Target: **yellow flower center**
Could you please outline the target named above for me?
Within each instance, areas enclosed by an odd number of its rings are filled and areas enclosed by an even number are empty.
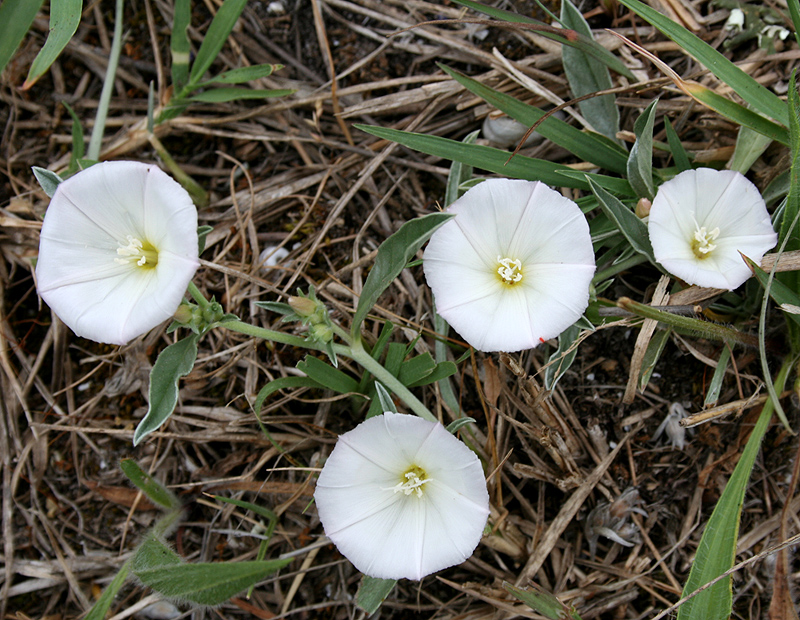
[[[395,493],[402,492],[406,497],[414,493],[418,499],[423,497],[423,485],[431,481],[424,469],[416,465],[412,465],[401,477],[400,482],[390,489]]]
[[[114,259],[115,262],[123,265],[133,263],[139,267],[151,269],[155,267],[158,263],[158,251],[150,244],[130,235],[127,235],[127,245],[123,245],[120,241],[117,251],[118,257]]]
[[[714,242],[720,234],[718,226],[709,232],[705,226],[697,226],[691,245],[692,250],[694,254],[698,259],[702,260],[708,257],[717,246]]]
[[[513,259],[509,257],[502,257],[498,255],[497,260],[499,266],[497,269],[497,273],[501,281],[507,285],[515,285],[522,281],[523,277],[522,264],[519,259]]]

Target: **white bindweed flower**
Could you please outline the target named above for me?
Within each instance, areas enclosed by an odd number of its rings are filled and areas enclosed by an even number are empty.
[[[740,253],[759,264],[766,251],[773,247],[777,241],[764,200],[756,187],[739,172],[700,168],[683,172],[659,187],[650,211],[648,226],[649,235],[656,260],[670,273],[694,285],[732,290],[744,283],[752,274]]]
[[[157,167],[138,162],[114,161],[96,164],[59,184],[45,215],[42,227],[36,273],[38,293],[61,320],[78,335],[103,343],[124,344],[171,317],[179,305],[198,266],[197,212],[188,193],[175,181]]]
[[[580,318],[588,303],[591,280],[596,268],[588,223],[576,204],[540,182],[502,179],[491,179],[482,182],[467,192],[447,209],[456,215],[434,233],[424,254],[424,270],[427,281],[433,292],[437,312],[470,344],[478,350],[511,352],[534,347],[545,340],[555,337]]]
[[[320,518],[326,534],[359,571],[369,576],[386,579],[405,578],[419,580],[429,574],[462,562],[470,556],[479,542],[487,519],[489,498],[481,465],[475,454],[441,425],[414,416],[387,412],[369,419],[341,436],[319,475],[314,496]]]

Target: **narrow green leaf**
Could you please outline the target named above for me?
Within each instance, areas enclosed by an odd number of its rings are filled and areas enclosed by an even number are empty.
[[[275,522],[278,518],[276,514],[272,511],[263,506],[257,505],[252,503],[237,499],[214,495],[213,498],[221,502],[231,504],[251,511],[266,519],[270,522]]]
[[[612,88],[613,84],[607,66],[583,50],[565,45],[562,49],[563,66],[571,89],[575,98]],[[578,104],[581,113],[595,130],[613,140],[617,140],[616,135],[619,131],[620,117],[614,95],[607,94],[582,101]],[[565,26],[579,33],[589,39],[593,39],[591,29],[581,14],[569,0],[562,0],[560,17]]]
[[[174,7],[174,14],[170,45],[171,49],[172,66],[171,71],[173,88],[176,92],[180,92],[188,82],[189,76],[189,66],[191,50],[188,34],[188,29],[191,19],[191,0],[175,0]]]
[[[774,278],[770,287],[770,296],[777,305],[793,306],[800,307],[800,295],[794,291],[778,279]],[[769,274],[760,268],[761,267],[747,257],[743,257],[754,274],[760,285],[766,289],[769,278]],[[795,323],[798,328],[800,328],[800,315],[789,312],[784,313],[788,321]]]
[[[800,46],[800,3],[793,1],[787,2],[795,33],[795,38]]]
[[[79,170],[79,166],[78,162],[85,156],[85,140],[81,120],[69,104],[62,102],[70,115],[73,121],[71,129],[72,141],[72,152],[70,158],[69,173],[72,174]]]
[[[276,64],[259,64],[227,71],[215,76],[208,81],[200,83],[199,87],[216,83],[221,84],[237,84],[267,77],[275,71],[282,69],[284,65]]]
[[[664,120],[666,133],[668,142],[673,158],[675,164],[679,172],[682,172],[691,169],[691,164],[689,156],[682,143],[677,133],[670,122],[668,117],[664,116]]]
[[[162,426],[172,413],[177,402],[178,392],[178,382],[180,378],[187,375],[192,369],[197,356],[197,345],[199,338],[199,334],[191,334],[185,338],[168,346],[159,355],[150,373],[149,406],[147,413],[135,430],[133,441],[134,447],[145,437]]]
[[[572,364],[576,356],[578,347],[576,343],[581,333],[581,328],[577,325],[572,325],[563,331],[558,337],[558,346],[556,350],[549,358],[545,370],[545,389],[549,391],[554,389],[561,377],[565,374]]]
[[[738,536],[740,516],[749,479],[762,439],[769,425],[773,410],[772,401],[767,401],[738,462],[705,528],[682,595],[687,596],[733,567]],[[727,576],[682,605],[678,612],[677,620],[726,620],[731,616],[732,604],[731,577]],[[775,382],[776,392],[781,393],[789,366],[785,365]]]
[[[763,86],[719,52],[683,27],[638,0],[618,0],[625,6],[633,11],[676,43],[686,52],[693,56],[717,77],[731,87],[739,96],[756,110],[776,120],[785,126],[789,125],[787,105],[776,95]]]
[[[134,460],[130,459],[125,459],[120,462],[120,467],[123,472],[134,485],[138,488],[154,503],[168,510],[173,510],[181,508],[181,502],[172,492],[157,481],[151,476],[142,470]]]
[[[212,21],[206,33],[200,48],[192,65],[189,80],[189,85],[197,84],[208,70],[222,49],[235,24],[238,20],[248,0],[225,0]]]
[[[476,423],[475,419],[471,417],[462,417],[455,420],[445,427],[447,431],[452,434],[456,434],[460,429],[470,424]]]
[[[403,362],[400,367],[398,378],[403,384],[407,386],[426,377],[436,368],[436,364],[430,353],[426,352]]]
[[[571,168],[544,160],[515,155],[511,160],[507,151],[479,145],[469,144],[436,136],[432,136],[373,126],[355,125],[359,129],[380,138],[397,142],[418,151],[450,160],[456,161],[513,178],[535,181],[539,180],[551,186],[589,189],[586,182],[560,175],[560,171],[573,172]]]
[[[407,384],[407,387],[411,388],[424,386],[447,378],[455,374],[458,369],[456,364],[450,361],[444,361],[437,364],[433,371],[424,377],[414,382]]]
[[[787,91],[790,113],[790,120],[789,124],[791,160],[790,173],[790,187],[788,199],[781,223],[778,243],[779,247],[788,238],[785,251],[790,251],[800,249],[800,229],[790,229],[800,209],[800,96],[797,94],[796,71],[791,74],[788,92]]]
[[[215,103],[220,103],[240,100],[261,99],[291,95],[295,91],[291,89],[254,89],[230,87],[212,89],[193,95],[186,100],[192,102]]]
[[[124,584],[130,572],[131,561],[127,560],[122,566],[117,574],[109,585],[105,589],[99,598],[85,617],[84,620],[105,620],[108,612],[114,599]]]
[[[374,264],[363,287],[354,317],[351,331],[354,337],[358,336],[361,324],[380,296],[405,267],[409,261],[437,229],[453,216],[451,214],[435,213],[408,221],[403,226],[380,245]]]
[[[594,57],[614,71],[631,79],[636,79],[623,62],[595,41],[577,32],[577,37],[573,39],[561,34],[546,30],[538,31],[541,36],[558,42],[564,45],[575,47]],[[505,10],[487,6],[471,0],[453,0],[458,4],[468,7],[500,20],[517,23],[524,23],[547,27],[543,22]]]
[[[389,392],[380,382],[376,381],[374,385],[380,407],[382,413],[388,412],[397,413],[397,408]]]
[[[0,73],[4,70],[24,38],[43,3],[43,0],[4,0],[0,5]]]
[[[722,386],[730,360],[732,350],[730,346],[724,345],[717,361],[717,365],[712,376],[704,401],[704,407],[715,406],[720,396]]]
[[[597,184],[593,180],[589,179],[592,191],[596,196],[603,211],[625,237],[635,251],[646,257],[653,265],[657,265],[649,238],[647,227],[633,212],[615,197]]]
[[[257,417],[260,417],[262,407],[267,398],[275,392],[284,389],[302,387],[322,388],[323,386],[309,377],[284,377],[271,381],[261,388],[253,405],[254,411]]]
[[[54,172],[34,165],[32,168],[34,175],[44,192],[51,198],[52,198],[58,186],[63,180]]]
[[[49,68],[63,50],[76,31],[80,22],[82,7],[82,0],[55,0],[50,3],[50,11],[49,32],[44,45],[35,58],[31,66],[27,77],[22,87],[23,91],[30,88]]]
[[[198,605],[213,606],[222,604],[238,593],[256,584],[291,562],[292,558],[259,561],[181,564],[174,566],[137,572],[137,576],[143,583],[167,598],[194,603]]]
[[[444,206],[447,207],[460,197],[461,185],[471,179],[473,170],[471,166],[463,164],[460,162],[453,162],[450,168],[450,172],[448,176],[444,202]],[[473,144],[480,134],[480,130],[477,130],[467,135],[462,141],[466,144]],[[446,71],[446,67],[441,67]]]
[[[536,131],[547,139],[564,148],[583,160],[593,163],[605,169],[622,174],[626,171],[627,154],[620,147],[609,141],[600,139],[592,133],[582,131],[554,116],[550,116],[538,126]],[[532,126],[544,116],[545,112],[536,107],[524,103],[508,95],[495,90],[440,63],[441,68],[460,84],[512,118],[525,125]]]
[[[664,329],[657,330],[650,340],[642,362],[639,380],[639,386],[640,390],[644,391],[648,384],[657,363],[672,333],[672,329],[668,327]]]
[[[786,170],[773,179],[773,180],[765,189],[762,195],[768,207],[770,207],[775,203],[784,198],[788,195],[791,181],[791,170]]]
[[[744,125],[739,127],[734,153],[728,165],[729,169],[745,174],[748,172],[753,164],[764,152],[767,148],[772,143],[772,139]]]
[[[304,360],[297,364],[297,368],[303,372],[309,377],[325,388],[330,389],[339,393],[354,393],[358,391],[358,382],[348,375],[313,356],[307,355]]]
[[[563,177],[573,180],[573,183],[579,179],[585,180],[590,179],[595,183],[608,191],[619,195],[634,198],[638,196],[626,179],[607,176],[595,173],[587,173],[579,170],[567,169],[565,170],[559,170],[557,174]],[[563,181],[558,185],[564,185]]]
[[[740,125],[749,127],[759,133],[788,146],[789,138],[786,129],[738,103],[732,101],[697,83],[688,82],[683,85],[689,94],[698,101],[716,112]]]
[[[634,131],[637,139],[631,150],[627,164],[628,180],[638,196],[652,200],[655,193],[652,170],[653,136],[653,129],[658,99],[654,99],[634,123]]]
[[[363,575],[356,596],[356,603],[358,607],[370,615],[376,612],[382,603],[396,585],[397,580],[381,579]]]
[[[543,615],[550,620],[582,620],[574,608],[566,605],[552,594],[546,591],[536,584],[531,583],[526,590],[521,589],[507,582],[503,582],[503,587],[532,609]]]

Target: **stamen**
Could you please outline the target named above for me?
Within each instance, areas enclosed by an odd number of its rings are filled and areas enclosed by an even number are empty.
[[[119,257],[114,259],[116,263],[125,265],[133,262],[140,267],[155,267],[158,262],[158,251],[150,246],[145,247],[142,241],[131,235],[127,235],[126,239],[128,243],[127,245],[120,244],[116,251]]]
[[[419,498],[423,498],[423,491],[422,486],[433,479],[427,477],[425,471],[415,465],[410,468],[404,475],[403,480],[393,487],[384,490],[391,490],[395,493],[401,492],[407,496],[414,494]]]
[[[697,258],[702,259],[708,257],[713,250],[718,246],[712,242],[716,240],[720,233],[719,226],[709,232],[705,226],[697,226],[691,246],[694,254]]]
[[[522,264],[519,259],[504,258],[498,255],[497,257],[497,261],[499,265],[497,272],[503,282],[510,285],[516,284],[523,279]]]

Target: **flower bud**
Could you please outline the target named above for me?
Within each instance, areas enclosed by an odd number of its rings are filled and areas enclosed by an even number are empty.
[[[317,311],[317,304],[314,300],[304,297],[294,296],[290,296],[288,300],[289,305],[299,316],[304,318],[312,316]]]
[[[193,316],[193,309],[190,305],[186,304],[181,304],[175,312],[173,316],[174,320],[182,324],[188,324],[192,320]]]
[[[324,343],[330,342],[332,339],[334,334],[332,328],[324,323],[317,323],[310,326],[309,331],[309,336],[312,341],[316,341]]]
[[[645,198],[640,198],[636,205],[635,212],[636,216],[643,219],[649,215],[652,203],[649,199]]]

